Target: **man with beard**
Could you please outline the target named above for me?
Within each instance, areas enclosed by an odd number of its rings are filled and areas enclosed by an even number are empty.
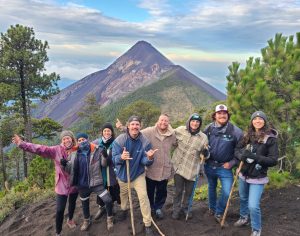
[[[117,176],[120,187],[121,208],[122,212],[122,219],[126,218],[128,206],[128,181],[127,176],[126,161],[129,160],[131,188],[134,188],[137,193],[144,224],[145,224],[145,234],[148,236],[152,236],[153,232],[151,228],[151,210],[146,188],[145,173],[145,166],[149,166],[153,163],[154,153],[158,150],[152,150],[149,140],[140,132],[141,126],[141,119],[137,116],[131,116],[128,120],[127,131],[116,138],[115,143],[114,141],[112,151],[113,155],[113,159],[117,172]]]
[[[222,104],[216,105],[215,111],[212,115],[213,122],[205,128],[204,132],[208,137],[210,149],[210,157],[205,164],[205,171],[208,181],[208,187],[209,209],[210,214],[214,215],[216,220],[220,222],[226,206],[233,180],[232,168],[235,164],[234,154],[234,150],[239,140],[242,138],[243,134],[241,129],[229,122],[230,115],[226,106]],[[219,179],[221,183],[221,195],[217,202],[217,191],[216,191],[218,180]]]

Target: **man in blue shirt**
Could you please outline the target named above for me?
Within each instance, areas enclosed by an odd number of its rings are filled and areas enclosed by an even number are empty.
[[[140,131],[141,127],[141,121],[139,117],[135,116],[131,116],[127,123],[127,129],[126,133],[119,135],[113,144],[112,151],[113,161],[115,165],[118,180],[120,187],[121,208],[123,217],[125,219],[128,207],[128,184],[126,166],[126,160],[129,160],[130,175],[131,187],[135,189],[137,193],[143,218],[143,221],[145,225],[145,232],[147,236],[152,236],[153,232],[151,228],[151,210],[147,192],[145,176],[145,166],[150,166],[153,162],[154,153],[158,150],[152,150],[150,142],[144,137]]]
[[[215,111],[212,116],[213,122],[206,127],[204,131],[208,138],[209,144],[210,157],[205,164],[205,171],[208,181],[208,188],[209,208],[210,214],[214,215],[217,221],[220,222],[225,209],[233,181],[232,167],[236,164],[234,157],[234,150],[238,142],[242,137],[243,134],[241,129],[229,122],[230,115],[227,106],[222,104],[216,105]],[[219,179],[221,183],[221,194],[217,200],[217,191],[216,191],[218,180]]]

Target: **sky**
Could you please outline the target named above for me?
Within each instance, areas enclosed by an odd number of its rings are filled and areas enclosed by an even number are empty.
[[[249,57],[259,57],[261,48],[266,47],[268,40],[274,38],[276,33],[281,33],[286,36],[293,35],[300,31],[300,0],[197,0],[75,0],[71,1],[63,0],[0,0],[0,32],[5,33],[11,25],[20,24],[33,28],[37,39],[48,41],[50,47],[48,51],[49,61],[46,65],[47,72],[57,72],[61,77],[64,85],[80,79],[92,73],[106,68],[138,41],[143,40],[150,43],[175,64],[180,65],[226,94],[226,76],[228,72],[228,66],[234,61],[238,61],[243,66]]]

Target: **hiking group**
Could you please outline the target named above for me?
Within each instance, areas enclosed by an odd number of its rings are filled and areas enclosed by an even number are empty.
[[[173,178],[175,187],[172,218],[179,221],[183,216],[187,219],[193,217],[191,208],[194,192],[202,163],[204,162],[204,170],[208,183],[208,203],[209,213],[219,222],[225,219],[225,209],[233,184],[234,178],[232,168],[238,164],[241,168],[238,174],[240,203],[240,217],[233,225],[237,227],[251,224],[252,231],[251,236],[261,236],[262,224],[260,202],[264,187],[268,182],[267,172],[268,168],[277,164],[278,155],[277,136],[276,130],[272,129],[265,113],[261,111],[254,112],[251,116],[248,130],[243,134],[242,130],[230,122],[230,114],[226,105],[218,104],[212,115],[212,122],[201,131],[202,119],[197,113],[192,114],[188,119],[185,125],[172,130],[168,114],[161,114],[154,126],[141,129],[141,118],[134,115],[129,118],[125,127],[118,119],[116,126],[122,133],[115,139],[115,132],[111,123],[105,123],[100,132],[100,138],[90,142],[88,135],[84,133],[79,133],[75,136],[71,131],[66,130],[61,133],[61,145],[47,146],[25,142],[18,135],[14,135],[13,142],[21,149],[53,160],[55,165],[56,219],[56,235],[61,235],[65,208],[68,200],[68,215],[67,224],[69,228],[75,228],[76,224],[73,219],[78,193],[81,201],[84,219],[79,230],[86,231],[92,223],[89,208],[89,198],[92,192],[97,195],[97,202],[99,209],[93,219],[98,219],[106,213],[107,219],[107,230],[112,231],[114,227],[114,213],[113,208],[116,203],[120,205],[119,221],[126,219],[131,201],[131,187],[136,191],[145,227],[145,235],[155,235],[151,226],[154,222],[152,216],[158,219],[164,219],[163,207],[166,201],[168,181]],[[218,196],[217,185],[219,180],[221,184],[221,189]],[[133,216],[131,213],[132,226],[134,229]]]

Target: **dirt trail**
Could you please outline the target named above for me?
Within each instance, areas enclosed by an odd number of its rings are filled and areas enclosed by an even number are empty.
[[[165,219],[159,221],[154,218],[157,224],[166,236],[200,236],[198,235],[209,236],[217,235],[226,236],[245,236],[250,235],[251,231],[250,227],[236,228],[232,226],[234,222],[239,216],[239,211],[238,198],[234,199],[228,214],[228,218],[227,222],[230,226],[223,229],[216,223],[213,217],[208,214],[207,202],[198,201],[193,204],[193,218],[186,223],[184,219],[176,220],[171,219],[172,209],[172,201],[173,185],[168,188],[168,197],[167,202],[164,208],[165,215]],[[300,215],[300,187],[295,185],[279,190],[265,191],[262,201],[263,225],[262,235],[271,236],[296,236],[300,235],[300,227],[299,223]],[[0,225],[0,235],[10,236],[55,235],[55,199],[52,198],[35,204],[25,206],[15,211]],[[78,225],[75,230],[70,230],[64,225],[62,234],[65,236],[94,236],[98,235],[123,236],[130,235],[131,229],[129,214],[126,221],[118,222],[118,211],[115,218],[116,220],[113,233],[108,234],[106,228],[106,221],[104,217],[98,221],[94,221],[88,232],[80,232]],[[142,219],[140,211],[135,196],[134,201],[135,220],[136,232],[138,236],[144,235]],[[81,204],[78,199],[74,220],[80,224],[83,218],[81,211]],[[95,214],[98,208],[95,203],[95,195],[91,200],[91,214]]]

